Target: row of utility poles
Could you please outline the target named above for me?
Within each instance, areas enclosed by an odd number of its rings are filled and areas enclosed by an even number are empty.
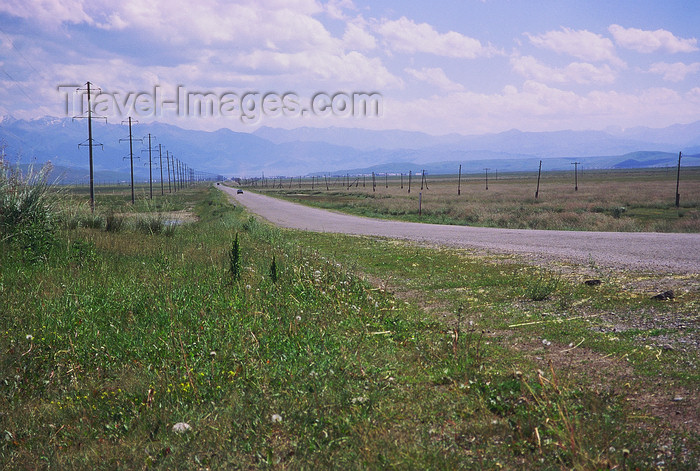
[[[163,152],[162,144],[158,143],[158,162],[157,167],[160,171],[161,197],[165,194],[163,170],[163,154],[166,160],[168,183],[168,193],[176,192],[199,181],[206,180],[205,173],[196,171],[167,151]],[[77,146],[81,147],[86,145],[89,149],[89,174],[90,202],[91,212],[95,210],[93,150],[95,146],[103,147],[103,144],[97,142],[93,139],[92,124],[92,119],[107,119],[100,116],[94,117],[91,104],[92,93],[101,91],[95,88],[91,82],[87,82],[85,88],[80,88],[75,91],[86,91],[87,101],[87,114],[78,116],[73,119],[87,119],[88,125],[88,139]],[[123,124],[128,124],[129,138],[119,139],[120,142],[129,140],[129,156],[123,159],[129,158],[130,162],[131,203],[135,204],[134,175],[134,160],[133,141],[143,142],[144,138],[133,138],[132,125],[138,122],[129,117]],[[148,146],[143,152],[148,152],[149,160],[149,198],[153,199],[153,153],[155,149],[152,144],[152,140],[156,137],[149,133],[147,134]]]
[[[199,173],[194,171],[194,169],[190,169],[188,165],[175,158],[167,149],[165,155],[167,169],[168,185],[168,193],[184,188],[198,181]],[[131,200],[133,205],[135,201],[134,178],[134,162],[133,141],[138,141],[143,142],[146,138],[148,142],[148,147],[141,152],[148,152],[149,182],[149,198],[153,200],[153,153],[154,149],[152,141],[157,138],[149,132],[145,138],[133,138],[132,125],[138,123],[130,117],[121,124],[128,124],[129,132],[128,138],[120,139],[119,141],[129,141],[129,156],[124,158],[130,159],[131,179]],[[163,170],[163,148],[160,142],[157,147],[158,153],[158,162],[157,166],[160,170],[160,175],[161,197],[165,194]],[[136,158],[141,159],[138,155]]]
[[[336,183],[337,185],[342,177],[342,186],[347,187],[348,190],[353,186],[358,187],[362,177],[362,187],[365,187],[365,183],[366,175],[358,176],[350,183],[350,173],[340,176],[336,176]],[[677,171],[676,194],[675,206],[679,208],[680,202],[679,186],[681,161],[682,154],[679,151]],[[265,179],[264,173],[260,179],[243,180],[241,183],[256,186],[260,182],[262,187],[267,187],[270,179]],[[578,182],[578,169],[581,162],[576,161],[571,163],[574,167],[574,191],[578,191],[579,187]],[[542,171],[542,160],[540,160],[537,177],[537,185],[535,193],[535,199],[539,198],[540,183]],[[458,169],[458,176],[457,195],[461,195],[462,169],[461,163]],[[425,170],[421,171],[421,190],[428,189],[428,185]],[[273,181],[272,188],[282,188],[282,177],[276,177],[272,179]],[[484,168],[485,176],[485,189],[489,190],[489,171],[492,168]],[[412,171],[408,171],[408,193],[411,193],[412,175]],[[372,190],[376,192],[376,185],[377,175],[372,171]],[[400,173],[400,188],[404,189],[404,173]],[[329,177],[324,175],[326,190],[329,190]],[[311,188],[314,189],[315,183],[317,177],[312,176]],[[385,187],[388,188],[388,173],[385,173]],[[298,183],[300,189],[302,185],[302,177],[298,176]],[[289,188],[291,188],[294,181],[295,177],[290,178]],[[495,169],[495,178],[498,179],[498,171]],[[280,183],[274,183],[276,179]],[[318,179],[320,183],[320,177]]]

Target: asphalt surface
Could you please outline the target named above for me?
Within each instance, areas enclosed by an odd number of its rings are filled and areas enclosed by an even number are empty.
[[[534,257],[563,259],[579,263],[594,263],[598,266],[669,273],[700,273],[700,234],[670,233],[630,233],[504,229],[416,223],[360,217],[306,206],[246,191],[242,194],[236,194],[236,189],[219,186],[251,212],[281,227],[311,231],[385,237],[458,247],[484,249],[492,252],[521,254]]]

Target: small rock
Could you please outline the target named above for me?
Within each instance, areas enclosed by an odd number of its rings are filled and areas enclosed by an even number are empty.
[[[673,399],[674,402],[678,402],[683,401],[683,397],[679,396],[675,396]]]
[[[602,284],[602,281],[598,279],[590,279],[583,282],[588,286],[598,286]]]
[[[674,299],[674,294],[673,290],[668,290],[651,297],[652,300],[670,300]]]
[[[661,347],[666,351],[670,351],[674,350],[672,346],[668,344],[665,344]]]
[[[187,423],[183,422],[180,422],[173,425],[172,430],[173,432],[181,434],[189,431],[193,428]]]

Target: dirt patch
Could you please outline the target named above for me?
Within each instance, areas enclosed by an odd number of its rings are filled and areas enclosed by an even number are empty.
[[[662,421],[677,430],[700,433],[700,392],[691,390],[660,378],[656,381],[640,377],[634,373],[632,367],[623,360],[574,345],[563,346],[552,343],[546,346],[537,341],[525,341],[521,340],[514,341],[512,348],[522,352],[545,372],[553,370],[556,374],[580,384],[584,383],[596,391],[622,396],[637,413],[632,416],[639,418],[643,427],[653,429]]]
[[[522,354],[545,372],[552,372],[564,379],[597,391],[622,397],[635,412],[630,416],[640,420],[640,426],[651,431],[657,429],[659,424],[666,424],[675,430],[700,434],[700,391],[690,389],[663,378],[652,380],[637,375],[626,359],[602,354],[578,345],[561,345],[540,339],[528,338],[513,330],[486,332],[487,337],[495,338]],[[697,330],[700,320],[696,312],[670,313],[665,309],[651,307],[641,313],[618,313],[614,312],[594,313],[599,321],[593,329],[604,333],[634,329],[648,331],[650,335],[640,335],[636,340],[639,344],[664,349],[676,349],[685,352],[686,361],[696,361],[700,340]],[[377,277],[364,274],[364,278],[382,291],[390,293],[402,300],[412,302],[425,311],[450,325],[456,323],[455,316],[446,303],[427,299],[420,290],[407,290]],[[639,275],[622,284],[625,290],[650,293],[659,285],[685,293],[696,293],[700,284],[699,275],[659,275],[653,276]],[[552,262],[542,259],[528,262],[554,270],[581,281],[591,278],[620,276],[612,272],[602,273],[600,268],[575,266],[558,260],[553,268]],[[655,329],[684,329],[688,332],[678,335],[651,335]],[[498,255],[494,263],[523,263],[522,257]],[[481,256],[473,251],[461,252],[465,256]]]

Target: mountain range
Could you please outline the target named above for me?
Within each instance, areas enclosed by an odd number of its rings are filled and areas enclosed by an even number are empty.
[[[292,129],[261,127],[251,133],[236,132],[226,129],[211,132],[190,130],[163,123],[132,124],[134,142],[135,174],[140,181],[148,178],[148,134],[151,135],[151,157],[154,179],[160,179],[159,163],[162,156],[164,169],[171,155],[193,168],[210,176],[218,175],[252,177],[264,174],[268,176],[383,172],[398,173],[425,169],[429,173],[455,173],[461,163],[464,173],[480,172],[486,166],[504,171],[534,171],[542,158],[544,170],[570,170],[572,159],[580,161],[585,168],[634,168],[671,166],[677,164],[678,152],[683,151],[683,166],[700,166],[700,121],[688,124],[678,124],[664,128],[607,129],[603,131],[524,132],[516,130],[480,135],[451,134],[439,136],[400,130],[370,130],[355,128],[314,128],[304,127]],[[51,161],[54,166],[63,167],[65,178],[70,181],[72,168],[83,180],[88,164],[88,150],[79,144],[88,142],[86,120],[48,117],[31,120],[18,120],[5,115],[0,122],[0,141],[4,143],[6,156],[25,164]],[[127,125],[93,120],[93,142],[102,144],[94,150],[95,178],[127,179],[129,174],[129,130]]]

